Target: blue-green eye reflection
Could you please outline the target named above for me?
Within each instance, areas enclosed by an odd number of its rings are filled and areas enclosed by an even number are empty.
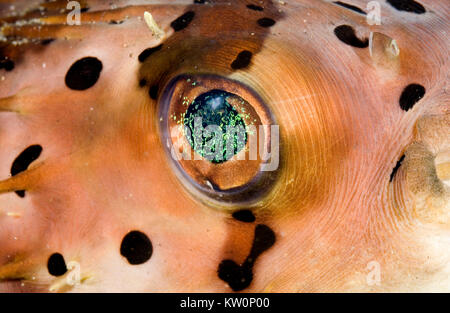
[[[239,113],[229,102],[231,98],[238,103],[244,103],[243,99],[236,95],[222,90],[211,90],[197,97],[189,106],[184,116],[185,133],[188,140],[193,149],[204,158],[214,163],[221,163],[227,161],[242,150],[245,146],[247,142],[247,135],[245,122]]]

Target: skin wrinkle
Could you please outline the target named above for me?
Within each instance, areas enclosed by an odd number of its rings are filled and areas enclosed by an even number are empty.
[[[60,252],[66,261],[77,260],[89,280],[70,291],[228,292],[232,290],[217,275],[218,265],[226,258],[241,264],[250,253],[255,225],[265,224],[276,233],[276,243],[255,260],[253,282],[242,292],[405,291],[449,291],[448,191],[436,192],[436,184],[428,183],[433,176],[432,157],[449,148],[446,128],[449,98],[446,90],[448,65],[446,33],[449,10],[442,1],[420,0],[427,12],[421,15],[398,11],[387,3],[381,2],[382,25],[369,26],[364,16],[328,1],[292,0],[285,5],[264,1],[262,12],[247,9],[248,1],[213,1],[212,5],[171,0],[148,6],[127,0],[118,1],[114,9],[104,2],[92,0],[80,26],[64,26],[66,15],[50,9],[40,30],[31,26],[16,27],[10,23],[3,33],[33,39],[54,38],[48,45],[1,46],[1,53],[13,57],[16,66],[11,72],[0,71],[0,103],[3,111],[0,115],[0,166],[1,186],[26,188],[26,197],[21,199],[13,193],[0,194],[0,271],[9,281],[0,283],[1,291],[46,291],[55,281],[45,266],[50,254]],[[202,201],[177,177],[165,152],[158,112],[162,99],[151,99],[148,94],[150,86],[158,85],[161,98],[168,82],[179,74],[215,74],[238,83],[224,85],[229,93],[239,91],[241,84],[250,88],[270,111],[275,122],[280,125],[281,157],[277,176],[268,192],[252,206],[225,208]],[[401,54],[386,67],[370,57],[369,48],[355,48],[341,42],[332,31],[339,25],[350,25],[358,38],[367,38],[372,30],[396,40]],[[99,58],[104,66],[96,85],[82,92],[70,90],[64,84],[65,73],[75,61],[88,56]],[[119,252],[123,236],[133,229],[143,232],[152,241],[153,253],[149,261],[132,267]],[[13,159],[30,144],[41,144],[44,152],[28,170],[8,180]],[[414,82],[425,87],[425,96],[405,113],[398,102],[404,88]],[[153,37],[141,17],[148,10],[168,36],[163,42]],[[368,262],[379,262],[382,272],[381,285],[367,285]],[[196,14],[187,27],[175,33],[170,27],[171,22],[189,10]],[[251,209],[257,221],[245,224],[230,218],[233,209]],[[230,65],[244,49],[253,53],[249,66],[234,71]],[[414,157],[400,166],[392,182],[388,179],[401,154]],[[162,44],[162,48],[139,63],[140,52]],[[258,27],[257,20],[266,17],[277,21],[270,28]],[[5,213],[20,208],[23,217],[13,219]],[[353,0],[352,4],[366,11],[366,1]],[[113,26],[111,20],[124,21]],[[138,86],[143,78],[147,85]]]

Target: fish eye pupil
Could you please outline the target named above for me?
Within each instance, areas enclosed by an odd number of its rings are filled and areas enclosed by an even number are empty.
[[[230,103],[230,99],[238,100],[232,102],[243,103],[243,99],[237,95],[221,90],[212,90],[198,96],[189,106],[184,117],[185,134],[188,141],[194,150],[203,157],[211,162],[216,164],[224,162],[228,160],[242,150],[245,146],[247,142],[247,137],[246,126],[244,120],[237,110]]]

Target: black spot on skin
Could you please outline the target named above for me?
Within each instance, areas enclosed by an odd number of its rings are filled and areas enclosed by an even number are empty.
[[[261,7],[256,5],[250,4],[246,6],[248,7],[246,8],[256,11],[262,11],[265,10]]]
[[[356,6],[339,1],[335,1],[334,3],[338,5],[351,10],[361,14],[366,15],[366,11],[365,13],[363,10]]]
[[[15,191],[15,192],[20,198],[24,198],[25,196],[25,190],[17,190],[19,191]]]
[[[258,224],[255,229],[255,234],[253,244],[250,253],[241,266],[232,260],[224,260],[219,264],[218,273],[219,278],[228,283],[229,286],[235,291],[241,291],[249,286],[253,278],[253,274],[252,272],[253,266],[258,256],[268,249],[274,244],[276,240],[274,232],[267,226],[262,224]]]
[[[48,271],[51,275],[56,276],[60,276],[64,275],[67,271],[67,269],[64,258],[60,253],[54,253],[49,257],[47,265]]]
[[[194,0],[194,4],[205,4],[205,0]]]
[[[220,279],[228,283],[228,284],[233,291],[241,291],[249,286],[253,278],[252,268],[246,263],[242,265],[238,265],[237,263],[232,260],[224,260],[219,264],[218,274]]]
[[[139,86],[142,87],[146,86],[147,84],[147,83],[146,79],[141,79],[139,82]]]
[[[243,222],[247,223],[251,223],[255,221],[255,217],[253,213],[249,210],[238,210],[240,211],[233,212],[232,217],[237,220]]]
[[[400,106],[402,110],[407,111],[413,107],[425,94],[425,89],[422,85],[416,84],[409,84],[403,91],[400,97],[399,102]]]
[[[335,28],[334,32],[338,39],[345,43],[345,44],[358,48],[364,48],[368,47],[369,41],[366,37],[363,41],[356,37],[354,29],[351,26],[347,25],[342,25]]]
[[[162,45],[163,44],[159,45],[158,46],[145,49],[138,57],[138,59],[141,63],[145,61],[149,56],[158,51],[161,50],[162,46]]]
[[[388,181],[392,182],[394,177],[395,177],[396,172],[397,172],[401,165],[401,164],[405,157],[405,155],[403,154],[398,161],[392,171],[390,175],[390,180]]]
[[[275,23],[275,21],[273,19],[265,17],[266,18],[262,18],[257,21],[258,25],[262,26],[260,27],[265,27],[265,28],[273,26]]]
[[[119,21],[113,20],[112,20],[108,22],[110,23],[108,24],[115,25],[121,24],[125,21],[121,20]]]
[[[7,71],[12,71],[14,69],[15,65],[15,64],[12,60],[5,58],[1,60],[0,61],[0,69],[5,69]]]
[[[55,40],[56,39],[50,38],[46,39],[41,40],[41,45],[45,45],[44,46],[49,44]]]
[[[103,66],[101,61],[94,57],[85,57],[75,62],[70,68],[67,73],[65,78],[65,82],[68,88],[75,90],[82,91],[88,89],[96,84],[100,76]]]
[[[42,146],[37,145],[30,146],[20,153],[18,157],[13,161],[11,169],[11,175],[14,176],[28,169],[29,165],[39,157],[42,151]],[[18,196],[22,198],[26,195],[24,190],[19,190],[15,191]]]
[[[400,11],[404,11],[418,14],[422,14],[426,12],[425,8],[419,3],[415,1],[411,0],[387,0],[388,3],[396,9]]]
[[[120,251],[121,255],[127,259],[129,263],[133,265],[137,265],[142,264],[149,260],[152,254],[153,250],[151,242],[149,238],[143,233],[139,231],[131,231],[124,237],[121,244]]]
[[[252,56],[252,52],[245,50],[241,52],[240,52],[234,61],[232,62],[231,67],[233,69],[238,70],[236,69],[241,69],[247,67],[250,63]]]
[[[149,95],[151,99],[156,100],[157,100],[158,96],[158,92],[159,88],[158,85],[154,85],[150,87],[149,91]]]
[[[180,31],[187,27],[192,21],[195,15],[195,12],[191,11],[186,12],[186,13],[179,17],[171,23],[171,27],[175,30],[173,31]]]

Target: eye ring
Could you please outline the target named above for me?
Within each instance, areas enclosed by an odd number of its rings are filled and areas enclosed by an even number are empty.
[[[183,74],[175,77],[164,88],[160,98],[158,114],[161,139],[167,155],[177,176],[187,189],[206,202],[213,202],[217,205],[224,206],[233,206],[237,204],[250,204],[261,199],[263,195],[267,193],[277,176],[279,170],[269,171],[262,171],[263,165],[270,161],[261,158],[260,150],[254,154],[254,146],[256,141],[257,149],[271,150],[271,126],[276,125],[271,113],[260,97],[252,90],[242,83],[216,75],[208,74],[197,74],[193,75]],[[208,162],[194,151],[193,147],[186,138],[184,123],[186,114],[191,105],[211,91],[227,95],[226,101],[240,114],[248,114],[241,118],[246,120],[246,129],[257,130],[251,132],[247,131],[248,141],[245,148],[230,159],[223,162]],[[181,141],[184,149],[179,150],[176,144]],[[186,145],[189,145],[191,150],[186,154]],[[249,156],[257,156],[253,159]]]

